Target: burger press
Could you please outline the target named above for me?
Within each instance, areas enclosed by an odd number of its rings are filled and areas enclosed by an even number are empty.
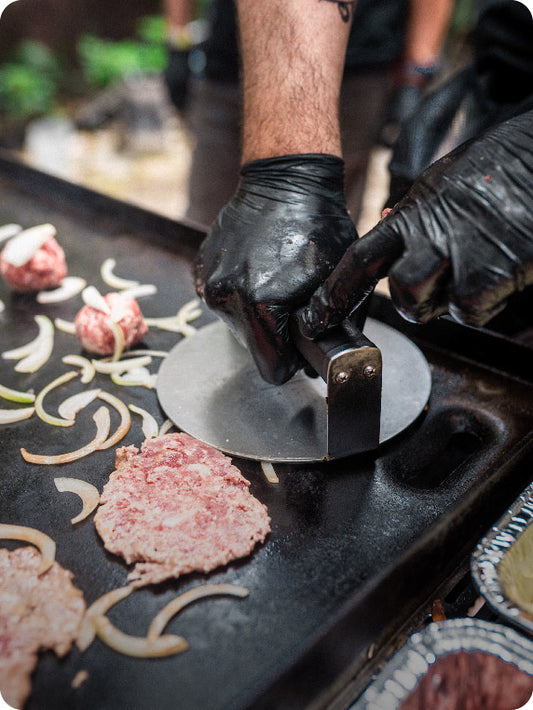
[[[237,457],[276,462],[311,462],[336,459],[374,449],[407,428],[422,412],[428,400],[431,388],[431,374],[425,356],[408,338],[379,321],[367,319],[362,332],[349,320],[328,331],[325,337],[312,341],[305,338],[294,328],[293,335],[298,349],[320,377],[310,377],[302,370],[282,386],[270,385],[262,379],[248,351],[238,342],[224,323],[220,321],[209,324],[176,345],[161,364],[157,384],[157,392],[162,408],[179,429],[224,452]]]

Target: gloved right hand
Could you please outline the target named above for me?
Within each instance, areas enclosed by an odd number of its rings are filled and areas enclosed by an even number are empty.
[[[307,300],[320,283],[328,276],[347,248],[357,237],[355,227],[346,210],[343,192],[343,161],[336,156],[323,154],[302,154],[253,161],[243,167],[238,188],[234,196],[222,210],[201,247],[196,264],[197,292],[228,324],[239,340],[248,347],[263,378],[271,383],[280,384],[287,380],[304,364],[289,335],[289,315]]]
[[[430,167],[417,179],[409,192],[376,227],[350,247],[331,275],[315,293],[300,314],[300,330],[308,337],[317,337],[329,326],[341,322],[361,301],[378,279],[388,274],[392,300],[398,311],[408,320],[423,322],[447,312],[461,322],[476,326],[483,325],[500,312],[511,295],[533,285],[533,110],[491,129],[478,139],[462,146]]]

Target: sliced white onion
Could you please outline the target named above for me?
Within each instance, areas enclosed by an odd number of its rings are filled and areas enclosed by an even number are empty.
[[[0,242],[10,239],[23,230],[22,226],[14,223],[11,223],[0,226]]]
[[[153,284],[139,284],[139,285],[125,289],[121,293],[125,296],[132,298],[137,299],[148,296],[155,295],[157,292],[157,287]]]
[[[146,439],[158,436],[159,426],[154,417],[146,410],[134,404],[129,404],[129,409],[133,412],[140,415],[142,418],[142,430]]]
[[[9,388],[0,384],[0,397],[6,400],[21,403],[30,403],[35,401],[35,397],[34,393],[29,391],[25,392],[12,389]]]
[[[147,639],[154,639],[158,638],[170,620],[180,611],[188,605],[202,598],[213,596],[227,595],[243,598],[249,595],[249,590],[243,587],[229,584],[209,584],[194,588],[180,595],[167,604],[153,619],[148,630]]]
[[[40,369],[49,359],[52,353],[54,345],[54,327],[52,322],[44,316],[40,316],[47,319],[42,330],[42,336],[40,337],[38,345],[32,353],[21,360],[15,367],[15,371],[25,373],[33,373]],[[39,315],[34,318],[39,318]]]
[[[275,471],[272,463],[267,461],[261,461],[261,467],[267,481],[270,483],[276,484],[279,483],[279,479]]]
[[[114,434],[100,443],[98,449],[107,449],[113,446],[125,436],[131,425],[131,417],[127,406],[116,396],[102,390],[99,390],[98,397],[115,408],[121,417],[121,421]]]
[[[63,357],[61,361],[65,364],[81,368],[81,381],[83,384],[87,384],[91,382],[95,375],[95,370],[94,366],[90,360],[83,356],[75,354],[71,354]]]
[[[3,352],[1,356],[5,359],[18,359],[19,363],[14,368],[17,372],[32,373],[39,369],[50,357],[53,350],[54,340],[54,326],[51,320],[47,316],[41,315],[36,315],[34,319],[39,328],[39,333],[32,341],[18,348]]]
[[[137,350],[129,350],[124,353],[123,357],[126,358],[132,357],[143,356],[159,357],[164,358],[168,356],[168,351],[157,350],[143,349],[139,349]]]
[[[55,555],[56,545],[53,539],[44,533],[34,528],[24,526],[5,524],[0,524],[0,538],[28,542],[36,546],[39,550],[41,554],[41,563],[38,574],[41,575],[49,569],[55,560]]]
[[[93,485],[83,480],[66,477],[58,477],[53,479],[56,487],[59,492],[70,492],[76,494],[81,498],[83,506],[81,512],[76,516],[72,518],[70,522],[73,525],[85,519],[99,504],[100,496],[98,489]]]
[[[158,636],[152,640],[145,637],[137,637],[126,634],[119,630],[106,616],[98,616],[93,619],[93,624],[98,638],[114,650],[125,655],[138,658],[158,658],[180,653],[188,649],[188,643],[183,637],[171,635]]]
[[[112,304],[111,309],[111,318],[116,324],[126,315],[128,310],[127,305],[127,300],[123,297],[122,293],[119,293],[117,298],[115,298]]]
[[[158,436],[162,436],[167,433],[174,427],[174,423],[170,420],[166,419],[161,426],[159,430]]]
[[[17,234],[6,244],[3,253],[5,260],[12,265],[16,267],[21,267],[29,261],[41,247],[48,240],[56,235],[56,230],[54,226],[50,224],[41,224],[22,231]]]
[[[146,366],[152,362],[152,358],[147,355],[136,358],[124,358],[116,361],[92,359],[92,363],[96,371],[103,374],[119,373],[128,371],[134,368]]]
[[[59,405],[58,410],[59,415],[65,420],[70,420],[74,421],[77,413],[89,405],[98,395],[100,389],[96,389],[86,390],[70,396],[67,398]]]
[[[55,327],[59,330],[68,334],[75,335],[76,331],[75,323],[66,320],[61,318],[55,318],[54,323]]]
[[[111,317],[106,321],[113,333],[114,339],[114,351],[111,359],[115,362],[121,359],[125,344],[124,332],[121,326]]]
[[[116,384],[122,386],[142,386],[151,389],[155,387],[157,379],[157,375],[153,374],[145,367],[133,368],[124,373],[110,373],[111,380]]]
[[[43,404],[45,396],[52,390],[78,376],[77,371],[70,371],[54,379],[39,392],[35,400],[35,411],[38,417],[47,423],[56,426],[68,427],[74,425],[74,419],[69,420],[53,416],[46,412]]]
[[[114,289],[120,290],[134,287],[139,285],[139,282],[135,280],[124,279],[114,274],[114,269],[116,265],[116,260],[112,258],[106,258],[101,266],[100,272],[102,280],[109,286]]]
[[[195,333],[197,329],[188,324],[202,315],[202,312],[198,305],[199,301],[195,299],[190,301],[178,310],[175,316],[155,318],[145,318],[146,324],[150,327],[156,327],[160,329],[172,332],[178,332],[187,337]]]
[[[97,429],[95,437],[86,445],[74,451],[57,455],[51,455],[31,454],[24,448],[20,449],[21,454],[26,462],[44,465],[50,465],[68,463],[86,456],[100,448],[101,444],[106,441],[110,430],[110,413],[107,407],[102,406],[97,410],[93,416]]]
[[[0,409],[0,424],[6,424],[15,423],[27,419],[31,417],[35,411],[35,407],[27,407],[29,408],[7,409]]]
[[[91,285],[85,288],[82,292],[82,299],[85,304],[109,316],[111,315],[111,311],[105,299],[95,287]]]
[[[127,597],[134,590],[130,585],[124,587],[116,588],[98,598],[86,611],[80,629],[78,637],[76,641],[78,648],[83,652],[88,648],[94,639],[95,633],[93,623],[93,619],[98,616],[102,616],[117,603]]]
[[[81,277],[71,276],[65,276],[62,280],[59,286],[54,289],[41,291],[37,293],[36,298],[37,302],[44,304],[54,303],[64,301],[69,299],[81,292],[87,283],[86,280]]]
[[[2,352],[2,358],[10,360],[19,360],[28,356],[34,352],[39,347],[40,339],[43,337],[42,334],[43,329],[49,328],[48,323],[52,323],[46,316],[38,315],[34,319],[39,328],[39,333],[33,340],[17,348]]]
[[[0,301],[0,312],[1,314],[4,310],[5,312],[5,304],[1,298]]]

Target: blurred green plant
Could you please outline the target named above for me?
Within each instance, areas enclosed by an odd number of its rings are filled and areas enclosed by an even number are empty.
[[[49,48],[40,42],[29,40],[23,40],[17,47],[12,57],[0,66],[0,112],[9,115],[18,120],[25,119],[46,114],[52,110],[63,78],[63,72],[59,62]]]
[[[128,75],[144,73],[162,72],[166,68],[167,58],[167,52],[164,42],[164,21],[162,16],[149,16],[138,19],[135,38],[116,41],[105,39],[89,34],[82,35],[77,44],[77,50],[84,79],[88,86],[95,88],[103,88],[115,82]]]

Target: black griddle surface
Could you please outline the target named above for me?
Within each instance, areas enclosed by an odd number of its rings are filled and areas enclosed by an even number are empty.
[[[96,640],[84,654],[75,649],[61,660],[46,652],[40,658],[27,708],[202,710],[323,707],[353,674],[363,673],[368,649],[396,633],[434,592],[531,477],[533,390],[530,382],[493,366],[488,369],[424,340],[419,341],[433,369],[433,390],[427,411],[410,429],[374,453],[325,464],[276,467],[280,483],[268,484],[257,462],[235,460],[255,495],[267,505],[272,521],[272,535],[250,557],[207,575],[192,574],[169,583],[136,591],[108,615],[126,633],[144,635],[154,614],[177,594],[201,583],[229,582],[250,588],[248,599],[206,599],[183,611],[169,626],[167,631],[185,636],[191,647],[186,653],[165,659],[138,660],[119,655]],[[106,256],[117,259],[117,274],[158,285],[158,295],[139,300],[145,317],[170,315],[195,295],[189,266],[202,235],[194,229],[28,169],[7,158],[0,158],[0,223],[17,222],[25,226],[52,221],[67,257],[70,275],[80,275],[106,293],[98,271]],[[80,510],[78,497],[56,491],[54,476],[80,477],[102,488],[114,466],[114,451],[102,451],[64,466],[34,466],[23,461],[18,448],[49,453],[71,450],[93,436],[92,408],[70,429],[53,428],[35,419],[0,427],[0,521],[37,527],[57,540],[57,560],[74,573],[74,583],[83,590],[87,603],[126,581],[127,565],[104,550],[90,518],[73,528],[68,520]],[[59,305],[39,306],[32,297],[11,295],[1,283],[0,296],[8,307],[0,316],[1,350],[25,344],[37,331],[32,318],[38,313],[72,320],[81,304],[80,296]],[[53,359],[35,375],[16,375],[13,362],[0,360],[0,383],[13,387],[38,390],[66,369],[60,357],[80,350],[74,337],[57,331]],[[103,375],[96,382],[126,401],[149,409],[161,423],[165,417],[152,390],[116,387]],[[143,344],[148,348],[169,349],[181,336],[151,329]],[[140,422],[134,416],[131,430],[120,445],[142,443]],[[88,670],[88,680],[76,691],[70,684],[79,669]],[[69,385],[45,401],[50,411],[64,395]],[[205,308],[199,326],[213,319]]]

